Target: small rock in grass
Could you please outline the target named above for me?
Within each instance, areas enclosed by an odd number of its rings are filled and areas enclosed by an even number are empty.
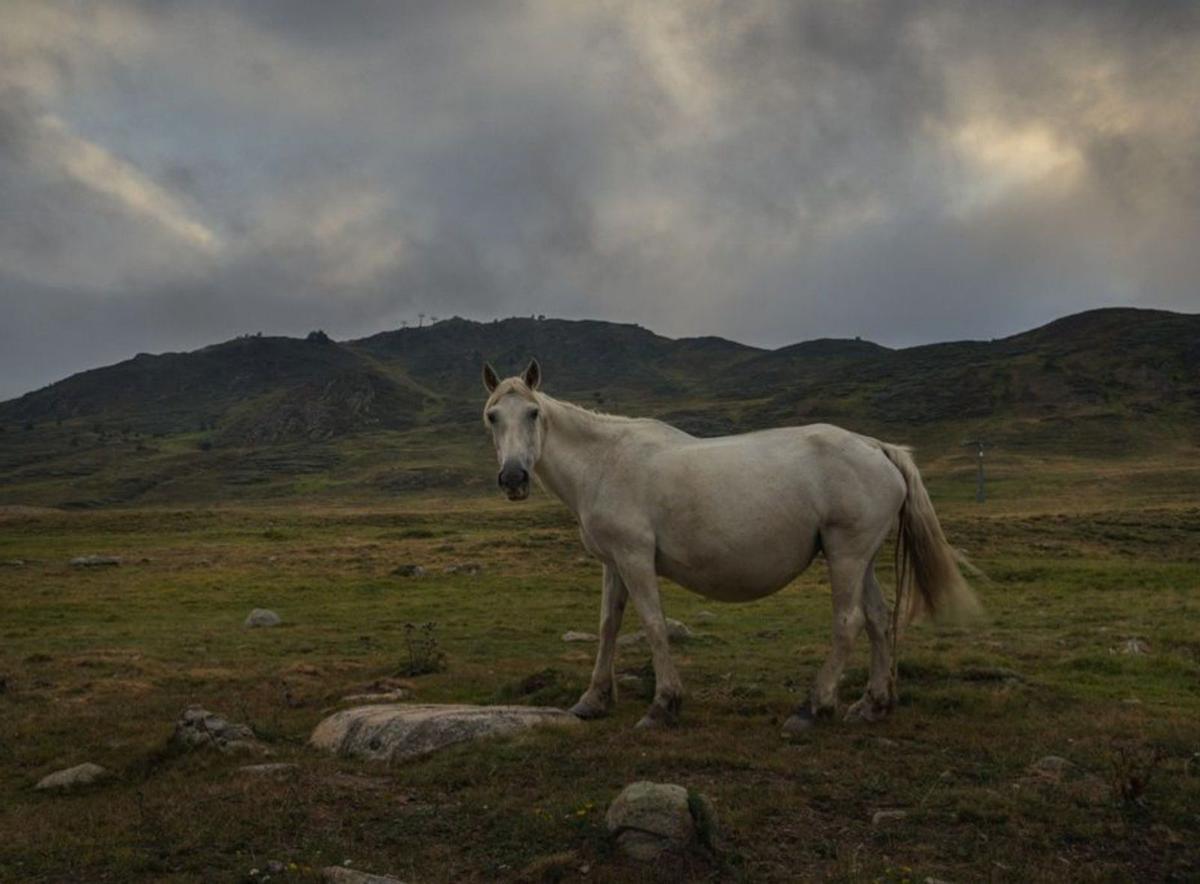
[[[222,752],[255,751],[262,752],[266,749],[256,738],[251,728],[243,724],[233,723],[198,706],[189,706],[176,722],[172,740],[176,745],[188,749],[216,748]]]
[[[426,569],[420,565],[414,564],[402,564],[393,569],[392,575],[402,577],[420,577],[426,575]]]
[[[322,880],[328,884],[403,884],[402,880],[389,876],[372,874],[347,868],[342,866],[330,866],[321,870]]]
[[[878,825],[887,822],[903,820],[908,816],[907,812],[902,810],[881,810],[874,813],[872,819],[872,825]]]
[[[22,567],[26,564],[24,560],[18,559],[11,559],[0,562],[0,566],[17,568]]]
[[[71,558],[70,565],[76,567],[93,567],[116,566],[120,565],[122,561],[120,557],[100,555],[88,555]]]
[[[466,562],[450,565],[444,568],[444,573],[451,574],[455,574],[476,575],[482,571],[482,564],[475,562]]]
[[[598,641],[598,636],[594,634],[580,631],[571,630],[562,635],[562,641],[567,643],[578,642],[594,642]]]
[[[1048,755],[1034,762],[1030,767],[1030,772],[1047,776],[1057,777],[1074,766],[1069,760],[1060,756]]]
[[[672,618],[666,618],[666,628],[668,640],[672,642],[684,641],[694,638],[694,633],[686,624]],[[621,636],[617,640],[618,645],[626,646],[646,641],[646,634],[644,628]]]
[[[1133,637],[1121,643],[1116,649],[1120,654],[1135,656],[1149,654],[1151,649],[1147,642],[1138,637]]]
[[[280,625],[282,621],[280,616],[276,612],[266,609],[256,609],[251,611],[244,622],[244,628],[263,628],[274,627]]]
[[[606,827],[616,839],[619,848],[628,856],[639,861],[654,861],[666,851],[686,849],[703,842],[710,846],[716,834],[716,819],[710,803],[702,796],[691,796],[683,786],[640,781],[627,786],[610,805],[606,815]]]
[[[408,699],[411,691],[401,688],[393,690],[370,693],[362,693],[343,696],[341,703],[375,704],[394,703]]]
[[[246,765],[238,768],[240,772],[254,776],[274,776],[293,773],[299,769],[299,765],[292,763],[267,763],[263,764]]]
[[[51,774],[41,779],[37,784],[35,788],[39,790],[63,790],[88,785],[107,776],[109,772],[104,768],[93,763],[84,763]]]

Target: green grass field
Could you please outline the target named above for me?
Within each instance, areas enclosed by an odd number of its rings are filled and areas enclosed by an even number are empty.
[[[238,881],[276,859],[288,868],[272,880],[315,880],[319,867],[343,863],[413,881],[573,880],[921,881],[1197,880],[1200,866],[1200,469],[1175,462],[1075,466],[1050,461],[997,472],[990,503],[974,505],[965,460],[929,465],[930,483],[948,533],[988,576],[975,581],[990,618],[974,629],[916,626],[902,644],[901,703],[892,719],[872,726],[829,723],[798,744],[781,741],[778,726],[806,689],[827,647],[830,601],[822,563],[775,597],[750,605],[720,605],[665,585],[665,609],[703,634],[674,650],[687,688],[682,726],[664,733],[634,733],[645,699],[624,695],[615,716],[569,734],[555,731],[461,747],[389,768],[326,757],[305,746],[310,729],[343,697],[404,668],[404,625],[434,621],[447,669],[407,680],[420,702],[569,704],[586,684],[594,646],[562,643],[566,629],[595,630],[600,567],[584,556],[565,510],[542,494],[522,507],[488,499],[407,497],[390,504],[58,511],[9,507],[0,517],[0,751],[0,881]],[[718,852],[640,868],[616,854],[605,833],[603,811],[623,786],[639,778],[679,783],[713,798],[724,834]],[[294,776],[266,780],[238,773],[246,758],[167,751],[173,720],[190,703],[251,724],[279,760],[301,765]],[[110,768],[114,778],[76,793],[52,796],[32,790],[39,777],[88,760]],[[286,622],[274,630],[244,630],[241,622],[252,607],[273,608]],[[866,637],[842,686],[843,701],[857,698],[865,679]],[[119,568],[72,569],[69,558],[90,553],[122,556]],[[1049,754],[1074,765],[1058,779],[1030,767]],[[427,576],[408,580],[390,573],[406,561],[426,566]],[[649,653],[622,649],[619,669],[640,669]],[[1118,647],[1135,636],[1149,645],[1147,655],[1123,655]],[[481,562],[479,575],[444,574],[445,565]],[[904,809],[907,818],[874,825],[880,809]]]

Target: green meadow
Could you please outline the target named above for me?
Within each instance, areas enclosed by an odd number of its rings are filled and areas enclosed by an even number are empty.
[[[570,704],[587,683],[594,645],[562,643],[565,630],[596,630],[600,569],[581,549],[567,512],[541,492],[523,506],[485,496],[412,494],[387,501],[69,510],[7,507],[0,521],[0,879],[18,881],[246,881],[273,860],[284,866],[271,880],[317,880],[320,867],[339,864],[414,881],[923,881],[1196,880],[1200,864],[1200,465],[1177,458],[1133,461],[996,460],[987,504],[974,504],[970,461],[957,455],[923,465],[948,534],[982,572],[973,578],[989,617],[972,628],[920,624],[902,641],[901,703],[890,720],[872,725],[828,723],[800,742],[784,742],[778,731],[826,653],[830,615],[826,576],[820,560],[790,588],[760,603],[722,606],[665,584],[664,608],[699,634],[674,649],[687,690],[681,726],[662,733],[633,732],[647,697],[624,693],[614,716],[571,732],[554,731],[461,746],[392,767],[330,757],[306,746],[312,728],[348,695],[376,685],[407,686],[419,702]],[[643,868],[617,854],[604,827],[604,809],[625,784],[641,779],[678,783],[712,798],[721,824],[717,848]],[[238,767],[259,759],[171,749],[172,723],[189,703],[251,725],[276,761],[299,765],[289,776],[252,777]],[[87,760],[108,767],[113,777],[68,795],[34,791],[41,776]],[[409,677],[406,625],[432,623],[445,669]],[[866,636],[841,688],[844,703],[858,697],[866,677]],[[637,645],[621,649],[618,669],[646,676],[649,652]],[[255,606],[279,612],[283,626],[245,630],[241,621]],[[119,555],[117,567],[72,568],[72,556]],[[409,579],[391,573],[406,562],[424,566],[426,575]],[[448,565],[480,563],[478,574],[446,573]],[[904,810],[902,819],[872,822],[879,810]],[[1065,768],[1037,764],[1049,755],[1067,759]],[[890,588],[890,554],[879,570]]]

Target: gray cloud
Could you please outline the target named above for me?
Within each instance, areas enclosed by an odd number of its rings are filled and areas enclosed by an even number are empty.
[[[1200,218],[1200,7],[1185,2],[789,2],[429,3],[11,1],[0,45],[0,398],[134,352],[192,347],[247,331],[360,335],[425,314],[487,316],[537,313],[636,321],[667,334],[719,334],[769,346],[822,335],[859,335],[893,345],[1007,334],[1071,311],[1118,303],[1197,310]]]

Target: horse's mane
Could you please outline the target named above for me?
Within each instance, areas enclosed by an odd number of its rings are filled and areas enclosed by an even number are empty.
[[[502,397],[511,393],[515,393],[531,401],[536,401],[540,398],[549,400],[555,405],[576,413],[610,422],[629,422],[649,419],[614,414],[588,408],[566,400],[558,399],[547,394],[532,390],[520,377],[510,377],[501,381],[489,397],[485,405],[485,410],[490,407]]]
[[[572,402],[551,397],[546,394],[537,394],[550,400],[556,405],[577,413],[611,422],[629,422],[647,419],[609,413],[585,407]]]

